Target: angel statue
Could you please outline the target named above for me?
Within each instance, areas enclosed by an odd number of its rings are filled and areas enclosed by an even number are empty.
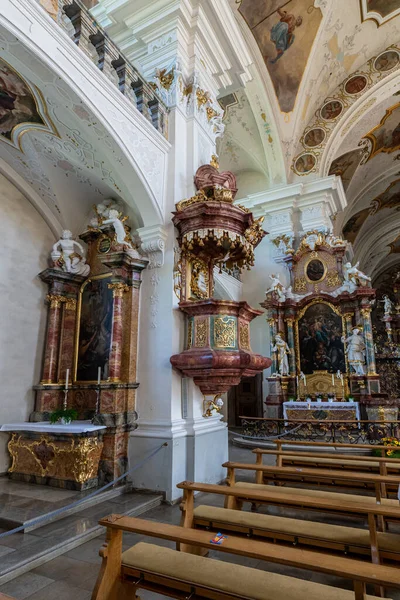
[[[122,244],[132,249],[133,248],[131,240],[129,234],[125,229],[124,222],[129,217],[123,217],[121,220],[122,213],[115,209],[110,209],[108,212],[108,218],[102,221],[102,226],[109,224],[113,225],[114,229],[116,233],[117,239],[118,244]]]
[[[279,302],[285,302],[286,298],[286,290],[282,283],[280,281],[279,275],[271,274],[270,278],[273,282],[271,287],[266,291],[266,295],[267,295],[274,292],[277,294]]]
[[[388,295],[384,295],[383,298],[384,299],[380,301],[384,303],[384,310],[385,316],[389,316],[392,314],[394,305],[392,301],[390,299]]]
[[[351,283],[356,288],[361,286],[366,287],[370,284],[371,278],[364,273],[358,269],[359,263],[358,261],[353,267],[350,262],[344,263],[344,273],[345,281]]]
[[[90,271],[90,266],[86,264],[86,260],[84,256],[84,249],[80,243],[72,239],[72,233],[68,230],[63,230],[61,237],[53,246],[51,257],[56,267],[73,274],[88,276]],[[80,253],[74,251],[76,246]]]
[[[287,376],[289,373],[289,369],[288,354],[290,354],[290,350],[288,345],[282,337],[284,335],[281,333],[277,333],[275,337],[275,345],[272,349],[272,351],[278,353],[278,358],[279,372],[281,376]]]
[[[361,335],[361,329],[357,327],[352,329],[352,334],[346,339],[344,335],[342,338],[342,342],[346,344],[345,352],[347,355],[349,364],[355,371],[356,375],[363,376],[365,375],[365,366],[366,346],[363,338]]]

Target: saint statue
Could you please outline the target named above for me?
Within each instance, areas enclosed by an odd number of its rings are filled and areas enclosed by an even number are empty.
[[[359,263],[358,261],[353,267],[350,262],[347,262],[344,266],[344,273],[345,281],[353,285],[350,287],[354,287],[354,289],[361,286],[364,287],[368,287],[371,281],[371,278],[358,269]]]
[[[391,316],[393,309],[394,304],[393,303],[390,299],[388,295],[384,295],[383,298],[382,302],[384,303],[384,310],[385,316]]]
[[[55,266],[69,273],[88,276],[90,271],[90,266],[86,264],[86,260],[84,256],[84,249],[80,243],[72,239],[72,233],[68,230],[63,230],[61,237],[53,246],[53,249],[51,253],[51,257]],[[75,247],[78,248],[79,252],[75,252]]]
[[[282,337],[284,335],[281,333],[277,333],[275,337],[275,346],[271,349],[278,354],[278,364],[279,372],[281,376],[287,376],[289,373],[289,369],[288,354],[290,354],[290,350],[288,345]]]
[[[345,352],[347,355],[349,364],[353,368],[357,375],[361,376],[365,376],[365,364],[366,346],[363,337],[359,334],[361,334],[361,330],[356,326],[352,331],[352,335],[346,339],[344,335],[342,338],[342,342],[346,344]]]
[[[279,302],[285,302],[286,298],[286,291],[282,283],[280,282],[279,275],[274,275],[273,273],[270,277],[270,278],[273,282],[271,287],[266,291],[266,295],[273,292],[277,294]]]

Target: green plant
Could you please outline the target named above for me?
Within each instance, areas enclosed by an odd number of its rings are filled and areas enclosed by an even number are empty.
[[[72,409],[59,409],[50,414],[50,421],[53,425],[62,419],[63,419],[68,423],[78,418],[78,412],[74,409],[70,408]]]
[[[346,401],[351,401],[349,402],[354,401],[354,396],[351,394],[347,394],[345,397]]]
[[[292,402],[296,400],[297,399],[293,396],[289,396],[288,399],[289,402]]]

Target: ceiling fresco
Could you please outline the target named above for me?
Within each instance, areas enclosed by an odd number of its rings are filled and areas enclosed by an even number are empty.
[[[362,17],[363,21],[370,19],[375,21],[379,25],[383,25],[384,23],[400,14],[400,0],[360,0]]]
[[[368,144],[369,150],[369,155],[368,160],[370,160],[380,153],[391,153],[400,149],[400,103],[398,103],[388,109],[378,126],[377,126],[368,133],[366,135],[364,139]]]
[[[292,0],[288,1],[280,0],[240,0],[239,11],[249,26],[261,52],[273,84],[280,108],[284,112],[291,112],[294,107],[297,95],[312,47],[322,19],[322,11],[314,6],[312,0]]]
[[[364,153],[364,149],[356,149],[345,154],[335,159],[330,166],[329,175],[336,175],[342,178],[343,185],[345,190],[347,190],[352,178],[356,171],[363,157]]]

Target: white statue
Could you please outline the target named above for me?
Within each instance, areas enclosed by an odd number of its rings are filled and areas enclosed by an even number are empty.
[[[117,238],[117,243],[127,246],[133,250],[132,242],[129,235],[126,231],[123,222],[128,218],[126,217],[120,218],[121,214],[118,210],[114,209],[110,209],[108,212],[108,218],[102,221],[102,226],[109,224],[113,225]]]
[[[384,295],[383,298],[382,302],[384,303],[384,310],[385,316],[391,316],[393,309],[394,304],[393,303],[390,299],[388,295]]]
[[[87,276],[90,271],[90,266],[86,264],[86,260],[84,256],[84,250],[82,245],[78,242],[72,239],[72,233],[68,230],[63,230],[61,237],[53,246],[51,257],[55,265],[65,271],[71,273]],[[75,247],[78,247],[79,253],[75,252]]]
[[[340,237],[337,236],[330,232],[326,238],[326,242],[332,247],[337,247],[346,246],[346,242]]]
[[[345,352],[347,355],[349,364],[353,368],[357,375],[361,376],[365,375],[365,363],[366,347],[364,339],[361,335],[361,331],[359,328],[355,327],[352,332],[352,335],[346,339],[344,335],[342,338],[342,342],[346,344]]]
[[[366,287],[371,283],[371,278],[358,269],[359,263],[358,261],[353,267],[350,262],[347,262],[344,266],[344,273],[345,281],[353,285],[349,286],[354,288],[352,291],[358,287],[363,286],[361,287]]]
[[[288,345],[282,337],[283,334],[277,333],[275,337],[275,346],[272,348],[273,352],[278,352],[278,358],[279,372],[281,376],[289,375],[289,369],[288,354],[290,354],[290,350]]]
[[[274,292],[277,294],[279,302],[285,302],[286,298],[286,292],[285,288],[281,282],[280,283],[279,275],[275,275],[273,274],[269,276],[272,281],[272,285],[266,292],[267,295]]]

